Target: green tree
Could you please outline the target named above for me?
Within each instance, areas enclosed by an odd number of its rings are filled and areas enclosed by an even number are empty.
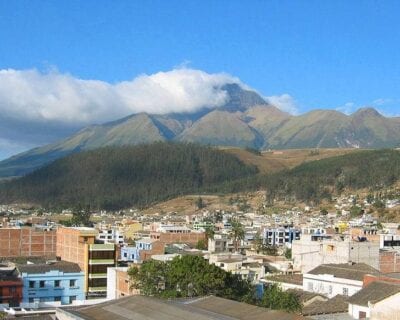
[[[196,245],[196,249],[201,250],[207,250],[208,246],[206,241],[205,239],[202,239],[198,240],[198,241]]]
[[[292,292],[283,291],[279,285],[275,284],[270,284],[264,288],[264,292],[260,304],[261,306],[272,309],[284,310],[288,312],[300,312],[302,308],[301,302],[296,294]]]
[[[198,209],[202,209],[206,206],[202,198],[203,197],[198,197],[196,201],[196,206]]]
[[[288,248],[286,248],[284,252],[284,256],[288,259],[290,259],[288,260],[292,259],[292,249]]]
[[[238,221],[233,219],[231,221],[231,228],[230,233],[229,235],[231,239],[233,239],[234,246],[236,253],[238,250],[238,248],[240,243],[244,238],[245,233],[243,225]]]

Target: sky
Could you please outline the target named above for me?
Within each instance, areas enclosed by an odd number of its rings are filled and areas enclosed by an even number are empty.
[[[39,145],[55,141],[91,124],[111,121],[136,112],[166,113],[172,111],[193,111],[204,106],[217,106],[226,102],[226,93],[219,88],[225,83],[237,83],[257,91],[270,102],[293,114],[300,114],[313,109],[334,109],[350,114],[361,107],[371,106],[388,116],[400,116],[400,1],[342,0],[275,1],[237,0],[124,1],[92,0],[78,1],[0,0],[0,159]]]

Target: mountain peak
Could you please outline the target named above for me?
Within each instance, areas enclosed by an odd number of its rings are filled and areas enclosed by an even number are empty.
[[[363,117],[382,117],[382,115],[375,109],[371,107],[365,107],[358,109],[354,114],[353,112],[352,116]]]
[[[229,98],[226,104],[218,108],[220,110],[232,112],[236,112],[238,111],[243,112],[252,107],[258,105],[266,105],[267,103],[259,94],[254,91],[249,90],[242,88],[239,84],[235,83],[226,84],[220,88],[227,92]]]

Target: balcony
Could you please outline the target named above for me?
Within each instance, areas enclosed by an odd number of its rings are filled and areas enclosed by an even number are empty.
[[[89,276],[89,279],[107,278],[107,273],[99,273],[93,274],[89,273],[88,278]]]
[[[115,249],[115,248],[114,244],[92,244],[90,245],[89,246],[89,251],[114,251]]]
[[[114,259],[89,259],[89,265],[114,265],[115,263]]]
[[[107,287],[89,287],[88,290],[90,292],[105,292],[107,291]]]

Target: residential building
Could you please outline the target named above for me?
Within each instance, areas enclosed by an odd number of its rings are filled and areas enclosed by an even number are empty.
[[[107,269],[107,299],[111,300],[120,298],[126,296],[134,295],[135,294],[139,294],[139,290],[133,288],[132,285],[133,284],[128,274],[129,267],[113,267]]]
[[[112,229],[99,230],[99,232],[95,239],[97,239],[104,242],[104,243],[108,243],[123,244],[124,242],[124,235],[118,230],[114,228],[110,228]]]
[[[326,236],[321,237],[314,234],[308,235],[302,234],[301,240],[294,240],[292,244],[292,256],[294,260],[294,269],[305,273],[320,265],[329,263],[336,264],[352,262],[359,263],[365,263],[376,269],[379,269],[379,242],[374,242],[354,240],[348,237],[340,236],[334,238],[326,235]]]
[[[23,284],[21,279],[19,276],[18,270],[13,266],[12,267],[4,265],[0,265],[0,305],[12,307],[17,307],[22,301],[22,290]]]
[[[131,261],[137,263],[147,260],[154,254],[164,254],[164,244],[159,240],[148,238],[137,239],[134,247],[130,246],[126,246],[121,248],[121,261]]]
[[[298,229],[291,227],[280,227],[276,228],[265,228],[264,231],[263,236],[264,240],[264,244],[271,246],[279,246],[290,245],[293,241],[294,240],[299,240],[300,238],[301,231]]]
[[[84,291],[87,298],[96,297],[105,297],[107,289],[107,267],[116,267],[116,248],[114,244],[97,243],[96,238],[98,231],[92,228],[81,227],[77,228],[72,228],[60,227],[57,231],[57,255],[62,260],[77,263],[83,271],[85,276],[84,281]]]
[[[305,291],[317,293],[327,296],[328,298],[332,298],[337,295],[351,296],[362,289],[364,276],[367,274],[375,275],[379,274],[379,271],[363,263],[356,264],[352,263],[346,264],[323,264],[309,271],[303,275],[303,290]]]
[[[56,254],[56,231],[31,227],[16,227],[14,228],[0,228],[0,257],[18,257],[41,256],[54,257]]]
[[[223,234],[215,234],[213,238],[209,238],[208,241],[208,252],[213,253],[217,253],[224,252],[228,251],[228,242],[229,240],[227,235]]]
[[[348,313],[355,319],[386,320],[391,320],[398,319],[400,314],[400,284],[378,281],[374,281],[352,296],[349,300]]]
[[[400,272],[400,252],[397,250],[383,249],[385,250],[380,250],[379,255],[379,270],[383,273],[387,273]]]
[[[31,304],[35,303],[58,302],[62,305],[71,304],[75,301],[81,301],[85,300],[84,287],[84,274],[78,264],[64,261],[59,261],[59,262],[40,264],[32,264],[18,265],[18,269],[21,275],[23,283],[23,303],[27,303]]]

